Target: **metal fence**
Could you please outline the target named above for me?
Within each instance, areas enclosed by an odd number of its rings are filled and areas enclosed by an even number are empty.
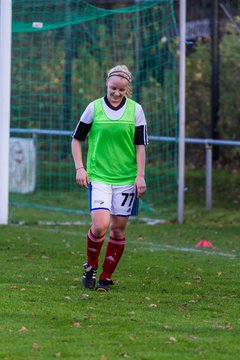
[[[205,181],[205,199],[206,207],[207,209],[211,209],[212,205],[212,189],[213,185],[212,180],[212,157],[213,159],[212,152],[213,146],[233,146],[240,147],[240,141],[222,140],[205,139],[191,138],[185,138],[185,143],[197,144],[206,146],[205,147],[205,166],[206,170]],[[149,139],[155,141],[178,142],[178,138],[170,137],[153,136],[149,136]]]
[[[184,138],[185,144],[189,143],[190,144],[204,145],[205,147],[205,202],[207,210],[212,208],[212,190],[213,186],[212,177],[212,170],[213,166],[212,157],[212,152],[213,146],[231,146],[240,147],[240,141],[222,140],[205,139],[191,138]],[[26,134],[30,134],[35,137],[40,134],[65,136],[70,137],[71,135],[71,131],[58,130],[36,129],[29,129],[11,128],[11,133]],[[173,142],[178,143],[179,139],[174,137],[153,136],[149,136],[149,141]]]

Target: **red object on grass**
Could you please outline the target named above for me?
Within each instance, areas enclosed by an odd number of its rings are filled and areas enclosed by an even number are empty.
[[[201,241],[197,243],[196,247],[213,247],[213,244],[209,241],[205,240],[201,240]]]

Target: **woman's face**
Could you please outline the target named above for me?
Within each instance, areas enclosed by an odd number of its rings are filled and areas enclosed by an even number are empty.
[[[112,106],[117,107],[121,102],[123,98],[127,93],[127,92],[129,85],[129,81],[119,76],[112,76],[106,80],[107,92],[107,97]]]

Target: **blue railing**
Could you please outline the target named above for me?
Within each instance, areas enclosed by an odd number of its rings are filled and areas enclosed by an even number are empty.
[[[193,138],[185,138],[185,143],[205,145],[206,161],[206,183],[205,187],[206,189],[205,194],[206,208],[211,210],[212,204],[212,146],[216,145],[221,146],[235,146],[240,147],[240,141],[224,140],[207,139]],[[61,130],[35,129],[31,129],[11,128],[10,131],[11,133],[26,134],[31,134],[34,136],[42,134],[48,135],[71,136],[72,132],[73,131]],[[155,141],[172,142],[178,143],[178,138],[174,137],[157,136],[149,136],[149,140]]]

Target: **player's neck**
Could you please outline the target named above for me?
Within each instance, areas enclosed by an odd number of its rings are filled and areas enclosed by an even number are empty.
[[[126,102],[126,97],[123,97],[120,102],[121,103],[115,104],[114,102],[114,104],[108,100],[110,99],[106,98],[108,97],[106,96],[105,95],[104,100],[107,105],[107,106],[113,110],[117,111],[118,110],[124,106]]]

